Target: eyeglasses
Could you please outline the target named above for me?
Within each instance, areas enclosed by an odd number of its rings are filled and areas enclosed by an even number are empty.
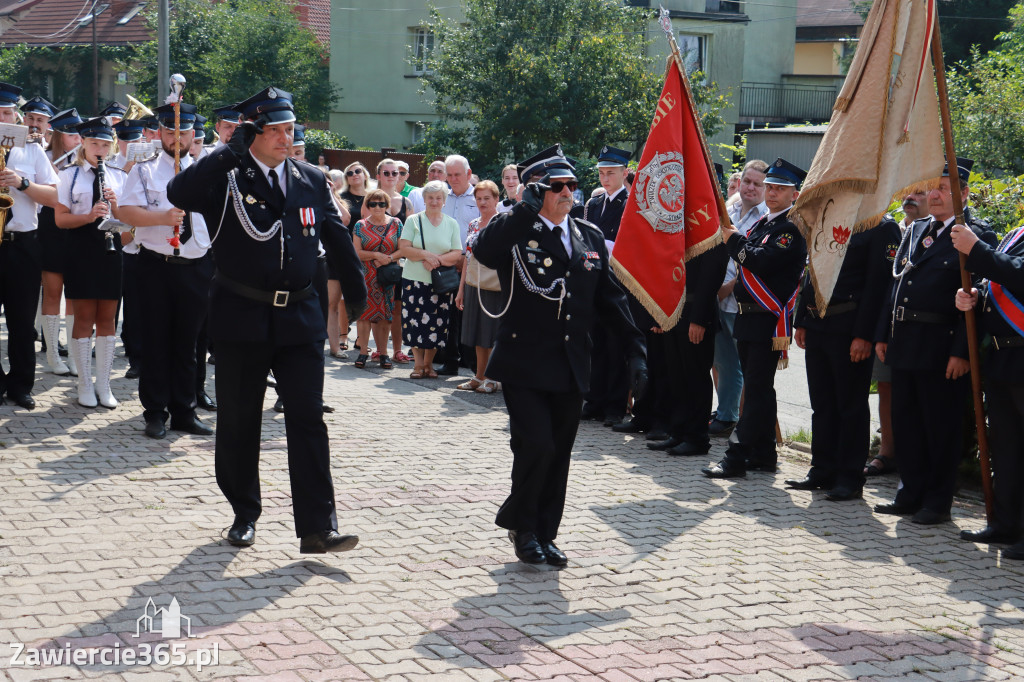
[[[570,192],[575,192],[578,187],[578,182],[574,180],[568,181],[556,181],[551,181],[550,187],[551,191],[557,194],[562,192],[565,187],[569,188]]]
[[[398,173],[401,176],[406,176],[408,175],[408,171],[404,170],[399,170]]]
[[[396,177],[400,174],[399,173],[398,171],[388,171],[384,170],[386,171],[381,171],[381,175],[385,177]]]
[[[362,174],[362,170],[361,168],[357,168],[355,169],[349,170],[345,172],[346,177],[350,177],[354,175],[360,175]]]
[[[366,203],[366,206],[370,208],[385,208],[388,206],[388,202],[380,201],[372,201]]]

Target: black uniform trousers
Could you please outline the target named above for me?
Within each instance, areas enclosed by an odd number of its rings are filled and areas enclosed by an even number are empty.
[[[895,504],[912,508],[922,508],[941,513],[949,513],[956,485],[957,471],[963,448],[963,413],[970,386],[968,375],[954,381],[945,378],[945,369],[906,370],[893,367],[892,372],[892,413],[894,449],[898,453],[902,485],[895,497]]]
[[[653,372],[650,377],[643,395],[634,398],[631,417],[647,430],[658,428],[667,428],[670,423],[673,397],[669,377],[663,372]],[[666,334],[657,334],[648,331],[645,335],[648,367],[667,367],[668,343],[665,338]]]
[[[591,352],[591,385],[586,397],[586,403],[599,417],[621,419],[625,413],[629,390],[627,372],[625,345],[616,332],[597,324],[590,332],[593,345]]]
[[[324,352],[322,340],[292,345],[277,345],[272,342],[238,342],[217,340],[215,386],[219,404],[215,452],[215,468],[218,485],[232,506],[235,515],[250,521],[257,521],[262,511],[259,481],[259,468],[261,429],[267,372],[272,369],[277,380],[277,391],[284,403],[288,463],[293,510],[297,538],[337,527],[334,492],[331,474],[328,432],[323,417]]]
[[[141,370],[142,362],[142,339],[143,299],[138,288],[139,255],[123,251],[122,258],[122,311],[121,340],[130,365]]]
[[[502,389],[510,420],[510,441],[513,457],[511,493],[497,512],[496,525],[511,530],[534,531],[540,540],[555,540],[561,520],[565,502],[571,452],[577,434],[583,395],[578,391],[545,391],[503,381]]]
[[[204,315],[196,338],[195,355],[196,362],[195,381],[195,390],[197,398],[200,393],[206,391],[207,367],[207,357],[209,348],[208,325],[208,310],[204,310]]]
[[[993,475],[992,479],[994,516],[992,526],[1002,532],[1020,536],[1024,531],[1024,498],[1020,495],[1024,487],[1024,385],[1017,383],[1007,383],[989,378],[985,384],[985,388],[989,427],[988,434]]]
[[[722,464],[728,470],[745,471],[748,464],[772,466],[777,464],[777,456],[775,436],[775,425],[777,417],[777,406],[774,379],[781,351],[773,350],[771,339],[760,341],[737,340],[737,347],[744,379],[744,404],[743,411],[731,436]]]
[[[6,372],[0,366],[0,395],[16,396],[29,394],[34,386],[35,372],[35,333],[34,324],[41,283],[41,255],[36,230],[25,232],[8,233],[0,245],[0,298],[8,331],[8,354],[10,371]]]
[[[141,323],[142,343],[145,349],[139,384],[139,394],[146,419],[166,419],[168,411],[173,421],[187,421],[195,416],[196,398],[195,383],[196,361],[196,339],[208,309],[212,265],[209,259],[201,258],[185,263],[168,262],[153,252],[142,250],[139,255],[137,279],[140,294],[144,294],[149,305],[143,306]]]
[[[811,477],[858,490],[864,486],[863,467],[870,443],[870,408],[868,399],[874,355],[858,363],[850,362],[850,348],[853,338],[846,335],[825,333],[808,328],[806,332],[805,363],[812,414],[812,446]]]
[[[711,371],[714,357],[715,333],[714,328],[707,328],[701,342],[695,345],[689,341],[689,323],[681,322],[665,334],[667,370],[672,394],[672,408],[670,434],[686,443],[705,448],[711,446],[708,431],[714,389]]]

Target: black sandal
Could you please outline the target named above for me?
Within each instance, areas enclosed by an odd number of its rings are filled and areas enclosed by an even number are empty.
[[[864,475],[868,477],[880,476],[891,473],[896,472],[898,468],[894,457],[890,457],[874,456],[865,466],[864,471]],[[881,462],[883,466],[877,466],[874,462]]]
[[[384,369],[392,369],[393,365],[388,355],[382,354],[379,357],[380,368]]]
[[[357,358],[354,364],[354,367],[362,369],[365,368],[367,360],[368,360],[369,356],[365,354],[360,354]]]

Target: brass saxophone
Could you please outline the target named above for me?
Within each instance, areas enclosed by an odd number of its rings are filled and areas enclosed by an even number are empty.
[[[0,240],[3,239],[5,227],[10,218],[10,213],[13,208],[14,200],[7,185],[0,188]],[[0,147],[0,173],[6,169],[6,158],[11,147]]]

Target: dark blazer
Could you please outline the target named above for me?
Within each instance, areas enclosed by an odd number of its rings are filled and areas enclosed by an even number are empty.
[[[967,359],[968,355],[966,327],[963,314],[955,308],[955,294],[960,288],[959,254],[952,245],[950,226],[936,236],[934,231],[930,232],[932,242],[926,247],[924,237],[934,219],[930,216],[915,222],[909,227],[895,259],[897,270],[902,270],[908,257],[915,266],[902,277],[891,282],[888,302],[879,319],[878,339],[887,343],[886,361],[891,367],[907,370],[945,370],[951,356]],[[986,243],[995,244],[995,233],[977,224],[969,225]],[[909,319],[912,312],[944,317],[946,321],[920,321]],[[916,245],[912,254],[907,255],[912,243]]]
[[[597,226],[607,241],[615,241],[628,196],[628,190],[622,189],[605,209],[605,201],[606,197],[604,194],[590,199],[586,204],[584,212],[583,219]]]
[[[1017,301],[1024,301],[1024,238],[1006,252],[999,252],[985,242],[977,242],[967,257],[967,266],[970,272],[1001,284]],[[1024,383],[1024,347],[1016,346],[997,348],[992,345],[986,354],[984,368],[987,379],[1008,383]],[[979,302],[981,307],[979,317],[980,327],[983,332],[998,338],[1019,338],[1019,333],[1010,326],[987,297],[987,287],[979,287],[981,295]],[[1003,239],[1008,239],[1017,231],[1011,231]]]
[[[704,253],[696,256],[686,263],[685,284],[686,297],[678,326],[693,324],[699,325],[709,330],[718,330],[720,326],[719,319],[718,292],[724,279],[729,258],[725,245],[719,243]]]
[[[806,242],[797,228],[788,218],[788,210],[770,220],[762,219],[756,223],[746,237],[734,236],[726,245],[730,255],[743,267],[759,277],[784,307],[799,284],[805,267],[807,253]],[[737,340],[752,341],[770,341],[775,336],[776,316],[764,312],[741,313],[737,315],[733,334]],[[758,305],[741,281],[734,288],[737,302],[741,307]]]
[[[263,291],[299,291],[310,285],[315,277],[321,240],[330,247],[333,271],[339,274],[345,299],[357,305],[365,304],[367,294],[361,264],[355,252],[349,230],[342,223],[322,171],[312,165],[287,160],[285,168],[286,196],[283,206],[271,192],[267,178],[248,153],[240,162],[228,147],[221,147],[180,173],[168,185],[168,198],[176,207],[202,213],[210,231],[217,270],[211,290],[209,333],[211,339],[230,341],[269,341],[283,346],[326,339],[326,325],[316,296],[278,307],[238,295],[217,281],[217,275]],[[280,232],[266,241],[258,241],[247,234],[234,209],[237,200],[259,232],[268,231],[278,218],[284,222],[283,264]],[[228,198],[228,174],[234,170],[240,197]],[[303,224],[302,209],[312,209],[313,224]]]
[[[874,342],[879,315],[885,304],[893,263],[901,238],[899,226],[887,217],[875,228],[851,236],[844,260],[829,303],[829,307],[856,304],[851,310],[822,318],[816,311],[816,292],[810,273],[806,274],[794,326],[826,333],[858,338]]]
[[[487,376],[497,380],[549,391],[588,391],[590,382],[591,329],[597,320],[610,327],[623,339],[627,358],[646,355],[644,336],[634,325],[623,291],[611,275],[603,237],[596,227],[585,221],[568,218],[573,254],[568,257],[562,243],[530,208],[519,202],[510,213],[497,215],[479,234],[473,252],[482,264],[498,271],[502,292],[513,292],[508,312],[500,319],[497,338],[487,369]],[[561,305],[529,291],[514,268],[513,249],[519,254],[524,270],[538,287],[547,288],[557,279],[564,278],[567,291]],[[558,298],[558,288],[549,295]]]

